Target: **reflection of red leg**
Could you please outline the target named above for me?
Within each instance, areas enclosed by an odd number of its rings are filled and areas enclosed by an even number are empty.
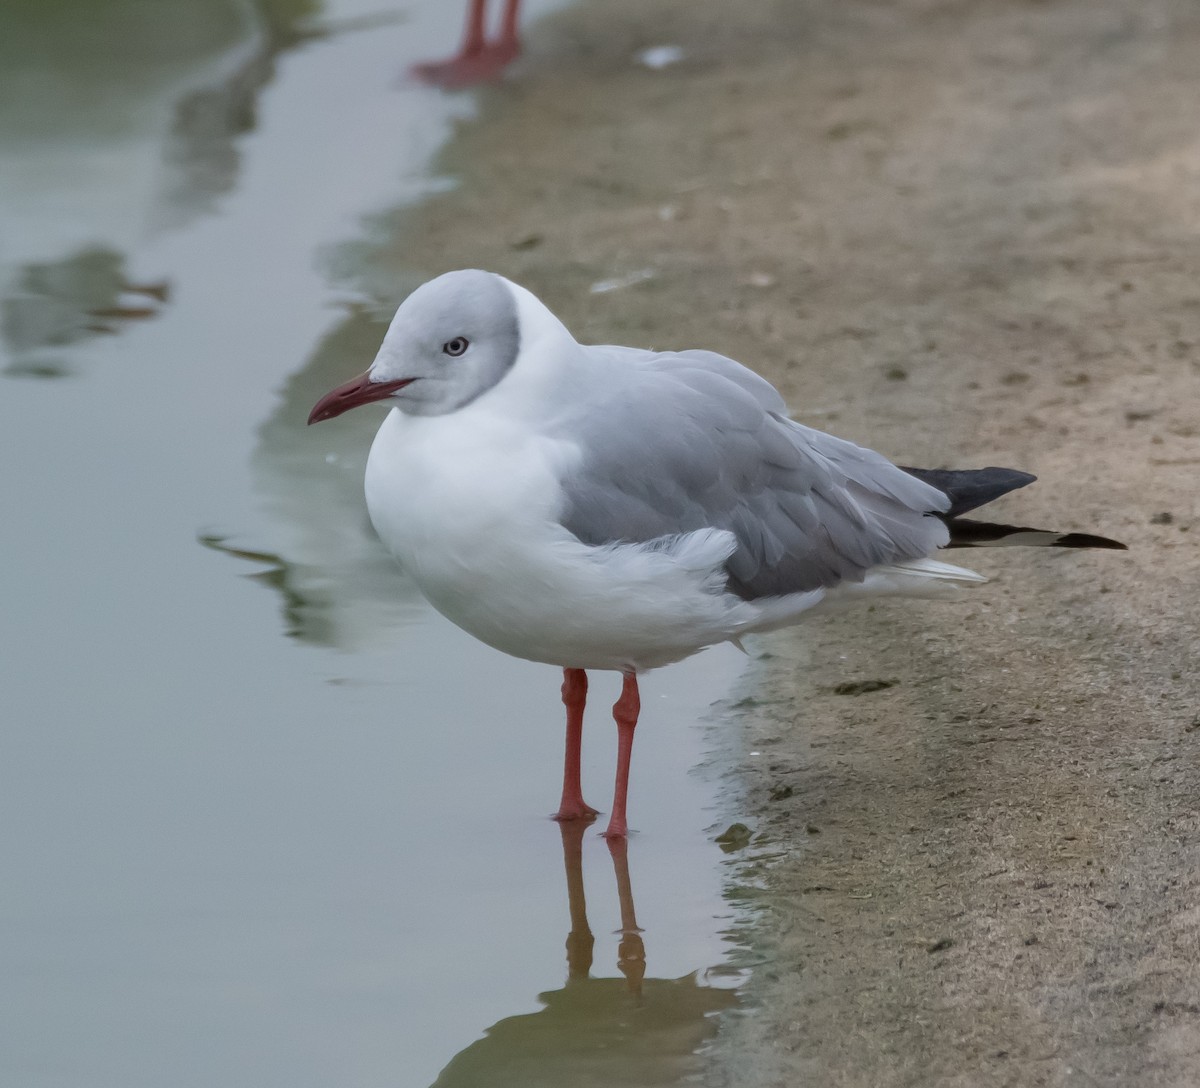
[[[636,917],[629,872],[627,851],[628,845],[627,838],[609,838],[608,843],[614,866],[621,916],[621,939],[618,949],[618,968],[628,981],[631,992],[640,997],[645,970],[645,951]]]
[[[413,67],[412,74],[419,80],[448,89],[457,89],[498,78],[509,63],[519,55],[520,47],[517,25],[520,0],[506,0],[499,37],[494,41],[488,42],[485,27],[486,0],[470,0],[463,44],[458,54],[444,61],[420,63]]]
[[[582,869],[582,841],[586,825],[578,821],[560,822],[571,926],[566,942],[569,979],[587,978],[592,967],[594,939],[587,920],[585,894]]]
[[[587,805],[583,798],[581,788],[581,748],[583,721],[588,685],[585,670],[565,668],[562,689],[562,697],[567,713],[566,747],[564,765],[563,791],[559,809],[554,818],[560,820],[591,819],[597,814],[597,810]]]
[[[604,834],[607,839],[624,838],[627,834],[626,805],[633,738],[640,710],[640,699],[636,673],[624,673],[622,693],[612,709],[618,731],[618,753],[616,781],[613,804],[609,824]]]

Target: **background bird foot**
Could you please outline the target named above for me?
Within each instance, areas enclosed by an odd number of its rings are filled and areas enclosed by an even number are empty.
[[[487,44],[469,52],[463,52],[447,60],[418,63],[410,69],[411,75],[420,82],[450,90],[465,88],[480,83],[498,80],[505,69],[520,54],[517,43],[500,42]]]

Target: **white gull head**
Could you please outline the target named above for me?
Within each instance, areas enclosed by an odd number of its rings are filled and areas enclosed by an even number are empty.
[[[409,415],[436,416],[458,411],[497,384],[515,365],[523,344],[521,312],[534,297],[497,274],[479,270],[463,270],[446,273],[422,285],[403,302],[395,314],[374,362],[365,374],[333,390],[314,407],[308,422],[326,420],[364,403],[383,401]]]

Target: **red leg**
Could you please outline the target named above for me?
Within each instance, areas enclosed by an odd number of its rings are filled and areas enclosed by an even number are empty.
[[[612,709],[618,731],[618,753],[616,782],[612,810],[609,823],[604,835],[609,840],[626,837],[628,830],[626,816],[626,807],[633,738],[640,710],[640,699],[636,673],[624,673],[622,693]]]
[[[562,698],[567,711],[566,749],[564,764],[563,791],[559,809],[554,818],[558,820],[592,819],[599,811],[587,805],[582,796],[580,776],[581,772],[581,748],[583,721],[588,685],[585,670],[565,668],[562,689]]]
[[[518,30],[518,15],[520,0],[507,0],[502,20],[500,37],[497,44],[499,49],[508,51],[510,59],[515,58],[520,50]]]
[[[448,89],[456,89],[499,78],[505,67],[521,52],[517,30],[519,0],[506,0],[499,38],[491,42],[487,40],[485,21],[486,0],[470,0],[466,28],[462,47],[456,55],[443,61],[421,63],[413,66],[412,73],[419,80]]]
[[[486,41],[484,22],[485,11],[487,0],[470,0],[463,44],[459,56],[468,57],[476,55],[483,51]]]

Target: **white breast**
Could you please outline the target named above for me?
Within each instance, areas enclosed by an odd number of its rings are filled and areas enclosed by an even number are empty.
[[[512,655],[573,668],[644,669],[674,661],[742,631],[756,619],[758,610],[718,591],[721,569],[733,546],[732,534],[708,530],[682,538],[676,547],[663,550],[624,545],[597,548],[584,545],[558,523],[563,497],[558,481],[579,452],[571,443],[547,439],[517,424],[469,407],[448,417],[410,417],[393,410],[372,445],[366,473],[366,503],[380,537],[439,611],[482,641]]]

